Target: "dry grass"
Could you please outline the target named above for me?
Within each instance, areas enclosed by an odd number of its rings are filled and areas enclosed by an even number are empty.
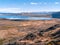
[[[2,39],[6,39],[7,41],[6,42],[8,43],[10,39],[11,42],[18,41],[17,43],[23,41],[21,42],[26,42],[30,43],[28,42],[32,43],[35,42],[33,43],[41,41],[43,42],[47,42],[48,40],[48,42],[52,40],[51,37],[48,36],[52,33],[56,33],[54,32],[59,31],[60,28],[56,28],[55,30],[49,31],[44,33],[43,36],[39,36],[38,34],[40,30],[43,30],[44,31],[50,27],[51,27],[57,24],[60,24],[59,22],[55,20],[51,20],[47,21],[48,20],[42,21],[43,20],[39,21],[12,21],[4,20],[0,20],[0,39],[2,36]],[[33,41],[31,40],[24,40],[24,37],[28,35],[30,33],[31,33],[35,35],[36,35],[36,37]]]

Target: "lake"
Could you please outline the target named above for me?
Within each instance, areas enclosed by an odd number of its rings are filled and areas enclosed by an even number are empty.
[[[53,18],[41,17],[31,17],[27,16],[15,15],[0,15],[1,20],[3,18],[8,19],[12,19],[10,20],[14,19],[19,20],[17,19],[24,20],[51,20]]]

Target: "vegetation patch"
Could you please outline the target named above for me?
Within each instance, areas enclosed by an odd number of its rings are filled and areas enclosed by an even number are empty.
[[[13,28],[17,28],[14,26],[1,26],[0,29],[4,29],[2,30]]]
[[[0,39],[0,45],[3,45],[3,41],[6,39]]]

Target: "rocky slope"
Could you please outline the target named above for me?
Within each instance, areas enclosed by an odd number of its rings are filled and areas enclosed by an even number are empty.
[[[60,45],[60,21],[56,19],[52,19],[54,20],[47,20],[41,21],[43,20],[37,21],[32,21],[34,20],[30,21],[14,21],[4,20],[0,20],[0,45]]]

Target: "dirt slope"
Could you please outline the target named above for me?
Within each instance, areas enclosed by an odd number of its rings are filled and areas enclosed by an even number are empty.
[[[60,21],[59,21],[55,19],[51,20],[47,20],[41,21],[43,20],[39,21],[14,21],[4,20],[0,20],[0,40],[3,40],[2,41],[2,44],[1,42],[1,41],[0,41],[1,44],[0,45],[4,44],[2,45],[46,45],[50,42],[52,41],[56,41],[60,39]],[[54,42],[53,44],[55,44]],[[60,44],[60,43],[59,42],[59,44]],[[57,43],[57,45],[58,45],[58,44]]]

